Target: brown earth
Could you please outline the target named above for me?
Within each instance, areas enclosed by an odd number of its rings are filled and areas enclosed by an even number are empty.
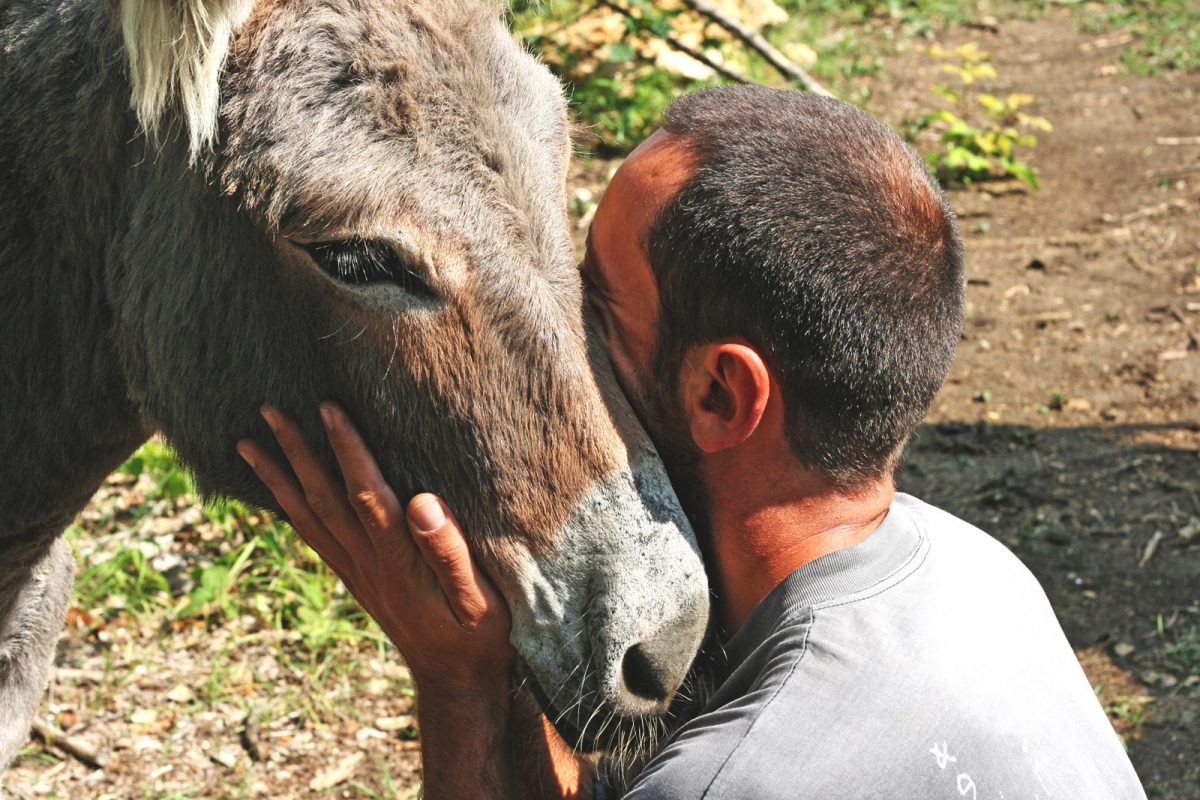
[[[995,34],[962,28],[948,33],[944,46],[974,40],[991,54],[1000,79],[985,87],[996,94],[1022,90],[1038,97],[1032,111],[1054,122],[1029,159],[1042,173],[1039,192],[999,186],[952,193],[969,251],[968,321],[956,363],[900,473],[900,487],[981,526],[1012,548],[1041,581],[1113,719],[1152,798],[1200,799],[1200,650],[1184,663],[1168,657],[1167,646],[1200,630],[1200,170],[1200,146],[1161,143],[1200,134],[1200,76],[1167,73],[1145,78],[1120,76],[1118,37],[1081,35],[1064,11],[1033,21],[1006,21]],[[941,79],[934,61],[916,52],[894,58],[872,84],[871,110],[896,125],[931,101],[922,88]]]
[[[1041,172],[1039,192],[1001,183],[953,193],[969,252],[969,316],[958,360],[901,470],[900,487],[976,523],[1013,549],[1041,580],[1152,797],[1200,799],[1200,646],[1187,650],[1188,633],[1200,631],[1200,210],[1200,146],[1160,144],[1160,138],[1200,136],[1200,76],[1170,73],[1144,78],[1121,75],[1119,36],[1082,34],[1066,11],[1027,21],[1002,21],[994,31],[958,27],[943,35],[947,47],[974,39],[991,54],[1000,77],[985,88],[997,93],[1026,91],[1038,96],[1033,110],[1054,122],[1029,159]],[[404,670],[368,644],[351,666],[304,670],[291,663],[287,641],[267,631],[249,644],[225,631],[129,626],[98,630],[75,620],[69,630],[45,717],[110,756],[109,766],[97,770],[34,742],[8,774],[8,792],[18,798],[410,797],[419,775],[411,722],[412,703]],[[927,87],[945,78],[921,47],[890,57],[881,75],[862,80],[873,92],[867,108],[897,126],[937,104]],[[595,191],[613,165],[595,161],[576,168],[575,184]],[[194,701],[220,664],[222,690],[202,705]],[[100,495],[91,513],[121,501],[116,483]],[[168,521],[186,512],[164,508]]]

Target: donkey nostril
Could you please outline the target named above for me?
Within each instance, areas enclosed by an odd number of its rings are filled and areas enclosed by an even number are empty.
[[[639,698],[657,703],[667,700],[676,688],[665,684],[671,671],[668,665],[661,663],[661,659],[656,658],[653,648],[640,643],[630,647],[623,656],[622,665],[622,683],[626,691]]]

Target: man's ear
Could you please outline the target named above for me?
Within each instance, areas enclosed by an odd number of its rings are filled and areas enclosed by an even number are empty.
[[[758,351],[743,343],[728,342],[702,345],[693,349],[684,360],[684,371],[680,383],[685,412],[688,416],[692,438],[698,448],[705,453],[713,453],[740,445],[756,431],[766,410],[770,393],[770,373]]]

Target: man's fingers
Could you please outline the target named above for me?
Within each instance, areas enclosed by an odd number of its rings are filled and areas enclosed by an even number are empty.
[[[385,537],[390,540],[402,533],[403,517],[400,502],[384,478],[366,444],[343,410],[336,403],[321,403],[320,413],[344,479],[347,497],[367,532],[379,547]]]
[[[302,490],[287,472],[274,462],[257,443],[248,438],[237,442],[237,450],[239,454],[271,492],[279,505],[287,515],[293,528],[339,575],[345,574],[351,562],[347,552],[312,511]]]
[[[411,500],[408,507],[409,525],[421,551],[438,580],[451,608],[461,625],[470,630],[475,630],[502,601],[488,580],[474,563],[464,536],[456,521],[439,498],[431,494],[421,494]]]
[[[359,521],[349,506],[339,481],[333,478],[312,454],[295,424],[290,419],[273,407],[263,406],[260,413],[271,429],[299,482],[308,508],[319,518],[326,528],[339,533],[339,538],[347,551],[354,558],[370,558],[366,541],[355,541],[353,533],[360,530]]]

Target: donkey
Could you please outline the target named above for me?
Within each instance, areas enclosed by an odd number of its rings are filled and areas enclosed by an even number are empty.
[[[567,233],[564,182],[570,139],[561,86],[509,36],[500,7],[459,0],[0,0],[0,457],[0,769],[22,744],[45,684],[68,596],[72,563],[59,534],[111,470],[152,433],[161,431],[196,475],[200,488],[270,508],[272,500],[236,456],[234,442],[248,435],[271,441],[255,410],[269,401],[299,419],[311,444],[325,447],[314,409],[321,399],[337,398],[355,417],[400,496],[428,489],[446,496],[474,537],[472,546],[512,608],[521,675],[581,748],[612,748],[661,717],[696,652],[708,622],[707,586],[698,547],[652,446],[626,403],[587,324]]]

